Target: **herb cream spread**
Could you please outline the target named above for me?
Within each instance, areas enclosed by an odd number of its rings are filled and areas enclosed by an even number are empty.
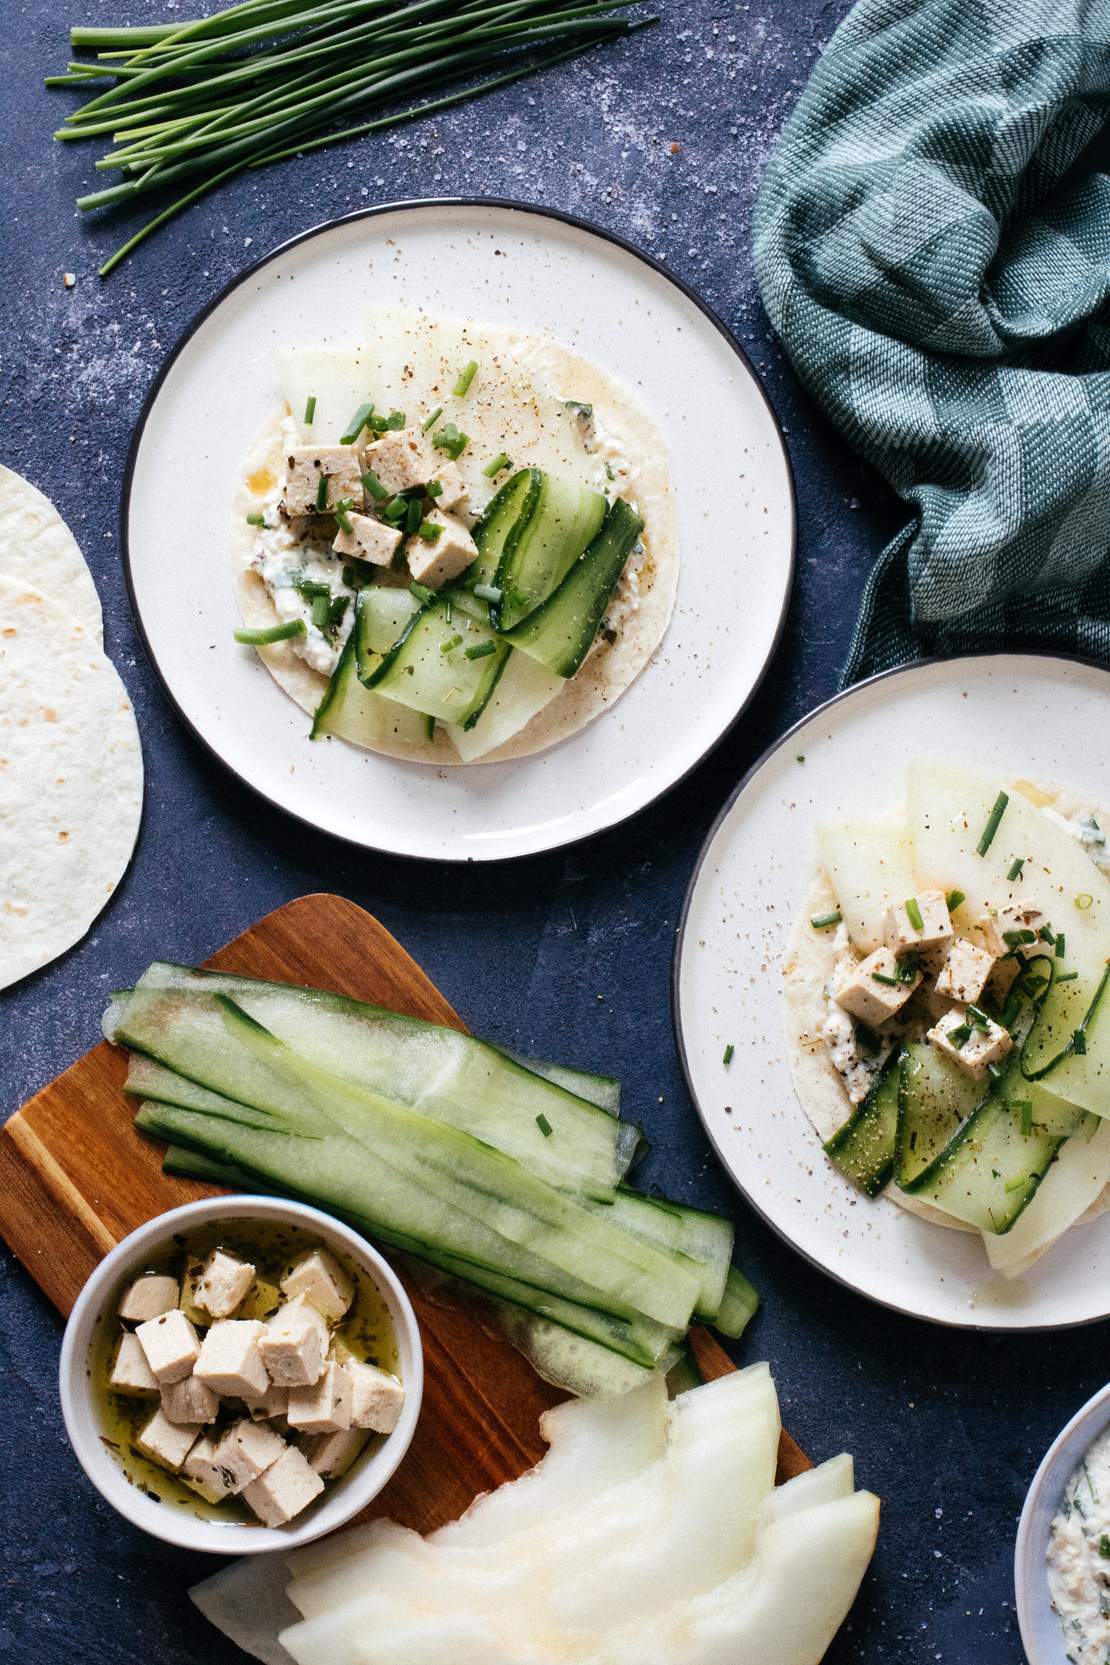
[[[1110,1654],[1110,1430],[1105,1431],[1090,1447],[1067,1483],[1059,1513],[1053,1518],[1048,1555],[1048,1579],[1053,1606],[1059,1616],[1064,1635],[1067,1659],[1074,1665],[1104,1665]]]

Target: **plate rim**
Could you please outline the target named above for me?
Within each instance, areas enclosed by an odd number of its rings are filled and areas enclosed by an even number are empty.
[[[120,556],[130,612],[143,652],[176,719],[190,736],[237,782],[292,821],[351,849],[369,850],[408,862],[458,865],[523,860],[571,847],[611,831],[650,809],[686,781],[732,733],[761,687],[781,645],[797,578],[799,523],[797,488],[784,426],[748,353],[725,321],[682,276],[622,234],[569,211],[510,197],[465,195],[397,199],[328,218],[286,239],[232,276],[188,322],[166,354],[145,395],[131,435],[121,482],[118,520]],[[172,368],[205,322],[243,285],[263,269],[305,243],[348,225],[392,213],[434,209],[491,208],[567,225],[624,251],[666,280],[702,313],[743,365],[771,421],[785,467],[790,524],[786,581],[775,627],[754,682],[724,727],[688,767],[639,806],[563,840],[518,852],[469,853],[458,856],[389,850],[326,827],[282,803],[230,764],[185,713],[155,655],[137,602],[128,527],[136,467],[148,422]]]
[[[1047,1332],[1080,1328],[1106,1321],[1110,1314],[1110,1300],[1106,1311],[1087,1318],[1045,1323],[986,1323],[922,1313],[866,1291],[800,1247],[760,1205],[755,1196],[736,1176],[695,1090],[682,1020],[680,992],[681,970],[690,912],[704,865],[718,833],[740,796],[769,762],[804,727],[850,697],[891,678],[941,665],[956,666],[971,661],[1029,658],[1055,663],[1075,664],[1102,673],[1110,682],[1110,667],[1087,655],[1049,650],[988,648],[955,655],[924,655],[857,681],[815,706],[769,744],[744,773],[715,816],[699,850],[681,904],[672,952],[670,975],[670,1000],[673,1037],[687,1094],[729,1182],[762,1223],[797,1256],[856,1297],[884,1309],[941,1328],[982,1333],[1007,1334]]]

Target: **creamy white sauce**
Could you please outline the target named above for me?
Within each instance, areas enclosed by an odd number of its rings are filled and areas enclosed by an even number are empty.
[[[850,1015],[834,999],[831,991],[853,972],[858,961],[845,924],[841,922],[836,928],[835,943],[837,958],[825,997],[826,1010],[821,1032],[829,1052],[830,1061],[840,1076],[847,1096],[853,1105],[861,1103],[873,1086],[893,1048],[895,1041],[884,1039],[881,1050],[870,1054],[861,1046],[856,1025]]]
[[[1105,1665],[1110,1653],[1110,1429],[1093,1442],[1066,1485],[1061,1507],[1052,1522],[1047,1561],[1047,1576],[1053,1606],[1061,1621],[1067,1657],[1075,1665]]]

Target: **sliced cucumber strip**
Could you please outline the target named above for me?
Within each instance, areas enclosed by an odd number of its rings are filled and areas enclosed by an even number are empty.
[[[413,618],[405,631],[366,681],[378,694],[439,720],[466,729],[476,724],[491,696],[511,650],[489,627],[455,607],[448,622],[446,599],[437,595]]]
[[[599,532],[550,597],[513,629],[505,629],[505,639],[565,679],[574,675],[587,656],[629,556],[644,526],[641,517],[620,497],[613,502]]]
[[[368,684],[384,658],[396,643],[421,607],[416,597],[406,588],[372,584],[360,591],[356,603],[356,619],[352,633],[355,637],[358,675],[361,681]]]
[[[884,1188],[893,1170],[899,1113],[900,1067],[895,1058],[887,1066],[882,1076],[842,1126],[825,1144],[825,1151],[845,1176],[869,1197],[874,1197]]]
[[[574,481],[544,472],[530,471],[533,477],[524,508],[505,540],[493,585],[503,593],[500,602],[491,603],[490,619],[501,631],[508,631],[545,602],[558,587],[569,570],[599,532],[606,515],[606,497]]]
[[[502,485],[473,529],[472,535],[478,550],[478,557],[467,571],[459,586],[460,592],[466,593],[479,583],[493,586],[507,542],[518,524],[525,524],[533,518],[540,495],[544,474],[538,469],[520,469]],[[488,603],[472,599],[483,617],[488,619]]]
[[[460,759],[465,763],[478,761],[521,732],[538,713],[549,705],[566,687],[564,679],[524,653],[511,653],[491,696],[479,719],[468,729],[451,726],[446,731]]]
[[[563,1088],[615,1117],[620,1116],[621,1102],[621,1083],[617,1078],[590,1073],[550,1061],[533,1059],[510,1048],[486,1042],[493,1045],[502,1055],[523,1068]]]
[[[611,1204],[585,1202],[592,1211],[608,1217],[622,1229],[641,1240],[671,1253],[683,1255],[698,1266],[701,1285],[695,1311],[697,1317],[706,1321],[716,1320],[724,1296],[734,1242],[734,1226],[725,1218],[621,1188]]]
[[[315,714],[309,737],[315,740],[328,736],[338,737],[368,749],[389,740],[414,745],[427,738],[425,720],[420,714],[381,697],[363,686],[359,679],[355,633],[353,629],[341,652],[340,657]]]
[[[927,1043],[913,1043],[904,1048],[900,1061],[898,1121],[894,1160],[894,1179],[901,1189],[912,1191],[917,1181],[948,1146],[951,1139],[986,1095],[987,1087],[972,1080]]]
[[[714,1327],[729,1339],[738,1339],[758,1309],[760,1301],[757,1291],[738,1268],[730,1267],[721,1306],[714,1322]]]

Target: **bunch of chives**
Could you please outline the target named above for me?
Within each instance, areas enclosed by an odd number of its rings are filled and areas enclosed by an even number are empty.
[[[443,109],[493,90],[657,20],[628,21],[620,11],[638,0],[240,0],[204,18],[168,25],[71,29],[71,46],[94,56],[74,61],[45,85],[93,92],[53,136],[62,141],[99,139],[108,145],[95,167],[120,175],[118,181],[76,199],[81,211],[128,205],[172,187],[185,188],[103,264],[105,276],[152,232],[203,195],[240,173]],[[374,115],[368,113],[399,102],[405,107]]]

